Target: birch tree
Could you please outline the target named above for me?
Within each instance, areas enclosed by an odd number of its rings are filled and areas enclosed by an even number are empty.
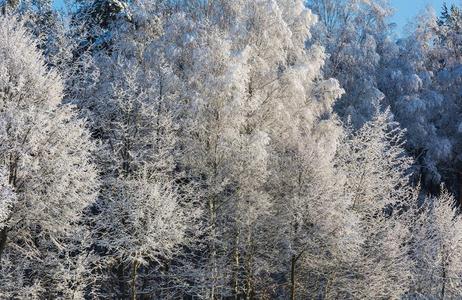
[[[0,254],[5,266],[2,270],[2,293],[11,297],[57,297],[67,295],[69,286],[73,284],[71,278],[61,277],[63,273],[58,269],[63,268],[71,272],[77,268],[76,261],[66,261],[76,244],[74,232],[78,232],[83,210],[94,201],[97,184],[97,173],[90,161],[94,147],[84,123],[76,118],[72,107],[61,104],[63,93],[63,85],[60,77],[56,72],[45,67],[43,57],[36,49],[37,44],[26,31],[23,25],[9,16],[0,18],[0,111],[1,115],[0,136],[0,163],[5,169],[8,183],[15,192],[17,200],[13,203],[5,216],[0,234]],[[8,266],[12,266],[16,271],[10,272]]]
[[[137,27],[125,21],[120,21],[118,30],[113,32],[115,38],[111,53],[104,51],[95,54],[98,59],[96,66],[100,72],[89,99],[77,102],[89,117],[94,135],[102,142],[102,149],[97,155],[97,161],[102,171],[102,186],[95,209],[96,213],[90,217],[92,223],[93,243],[98,247],[100,256],[94,263],[97,271],[102,273],[101,295],[112,297],[126,297],[134,300],[141,294],[158,295],[162,269],[168,268],[170,260],[181,247],[187,247],[191,239],[190,226],[199,213],[188,183],[180,184],[186,180],[177,163],[179,152],[177,141],[178,102],[176,87],[179,83],[157,47],[160,32],[141,16],[146,11],[140,11],[136,16]]]
[[[462,245],[462,240],[460,234],[462,223],[455,204],[455,198],[444,188],[440,196],[427,199],[423,207],[420,208],[416,215],[417,219],[412,253],[415,260],[415,286],[413,290],[414,294],[418,297],[427,298],[434,297],[442,299],[450,299],[458,296],[461,292],[461,288],[460,279],[462,275],[462,262],[460,253]]]
[[[355,134],[351,134],[339,148],[338,154],[339,164],[347,176],[345,188],[345,192],[352,194],[352,203],[350,209],[356,212],[360,220],[359,225],[362,241],[357,260],[352,267],[353,276],[351,294],[356,298],[379,298],[384,297],[399,298],[409,289],[411,280],[411,261],[408,255],[410,216],[405,212],[415,205],[416,201],[415,193],[409,182],[410,168],[413,160],[406,155],[403,148],[404,138],[404,133],[396,124],[392,122],[390,112],[387,110],[381,114],[378,110],[373,120],[366,124]]]

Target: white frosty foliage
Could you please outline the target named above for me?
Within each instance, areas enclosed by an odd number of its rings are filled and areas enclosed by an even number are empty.
[[[61,78],[54,72],[46,69],[41,55],[35,48],[35,42],[29,37],[21,23],[8,16],[0,18],[0,119],[0,163],[7,172],[8,182],[15,191],[17,200],[11,209],[1,231],[0,254],[3,262],[15,269],[1,268],[2,292],[13,297],[21,297],[22,293],[36,293],[36,297],[53,297],[59,293],[66,293],[67,285],[72,283],[65,278],[57,276],[56,270],[62,267],[68,269],[69,273],[75,267],[74,263],[61,259],[73,246],[73,236],[79,231],[78,226],[82,211],[94,200],[96,184],[96,172],[90,161],[90,156],[94,146],[89,140],[89,135],[81,121],[76,120],[71,107],[59,105],[63,95]],[[25,272],[38,274],[30,278]]]
[[[416,273],[414,291],[416,294],[426,298],[457,298],[462,291],[461,279],[462,277],[462,259],[460,254],[462,250],[462,220],[458,211],[454,206],[455,204],[454,199],[444,188],[440,196],[428,199],[424,207],[417,214],[417,218],[414,241],[414,253]]]
[[[356,133],[350,135],[339,149],[338,163],[347,176],[345,188],[347,193],[351,193],[352,199],[351,209],[355,211],[360,219],[359,224],[359,230],[362,240],[358,259],[352,266],[351,270],[359,280],[352,279],[351,293],[356,298],[398,298],[407,291],[410,286],[411,270],[412,262],[408,255],[408,242],[410,238],[409,227],[409,217],[405,211],[414,205],[416,200],[415,194],[409,185],[409,171],[413,160],[404,154],[403,141],[404,132],[394,123],[390,120],[391,116],[388,110],[383,113],[377,111],[373,120],[367,123]]]
[[[0,298],[15,299],[272,299],[355,299],[458,298],[461,292],[461,221],[452,196],[439,185],[441,180],[449,181],[453,192],[460,183],[462,54],[461,45],[462,12],[458,8],[444,9],[439,20],[433,13],[423,14],[407,37],[395,42],[387,17],[392,13],[386,0],[157,0],[78,0],[63,20],[47,0],[10,0],[2,10],[20,17],[22,23],[7,15],[0,18]],[[422,175],[422,189],[411,186]],[[25,26],[38,41],[33,41]]]

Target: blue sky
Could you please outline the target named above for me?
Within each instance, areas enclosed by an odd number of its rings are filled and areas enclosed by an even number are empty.
[[[398,24],[397,33],[401,33],[404,27],[408,21],[412,21],[415,16],[428,5],[433,6],[437,12],[440,12],[442,6],[445,1],[449,7],[452,4],[460,4],[462,0],[399,0],[391,0],[390,3],[395,9],[395,14],[392,21]]]
[[[452,4],[461,4],[462,0],[389,0],[391,4],[395,9],[395,13],[391,21],[397,23],[397,33],[401,34],[406,24],[410,21],[422,10],[428,5],[433,6],[437,12],[440,12],[443,4],[445,1],[449,6]],[[55,7],[62,7],[64,0],[54,0]]]

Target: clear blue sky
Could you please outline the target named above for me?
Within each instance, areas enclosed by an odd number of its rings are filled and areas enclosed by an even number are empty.
[[[428,5],[432,5],[436,12],[440,12],[444,2],[449,6],[452,4],[461,4],[461,0],[399,0],[390,0],[391,5],[395,8],[395,15],[391,20],[397,24],[397,33],[401,33],[404,27],[408,22],[408,21],[412,21],[415,16]]]
[[[396,30],[398,34],[402,33],[404,26],[410,21],[422,10],[428,5],[431,5],[439,13],[444,2],[449,6],[452,4],[461,4],[462,0],[389,0],[392,6],[395,10],[395,14],[391,20],[397,24],[397,30]],[[64,0],[53,0],[55,4],[55,7],[59,8],[63,6]]]

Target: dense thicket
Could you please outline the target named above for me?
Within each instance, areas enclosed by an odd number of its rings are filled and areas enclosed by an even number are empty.
[[[335,0],[219,0],[157,1],[81,0],[70,3],[66,15],[55,11],[48,0],[1,2],[0,35],[0,299],[293,299],[454,299],[462,296],[462,224],[455,199],[461,195],[460,90],[462,12],[456,7],[444,8],[440,18],[426,11],[403,39],[396,40],[388,18],[392,11],[385,1]]]

